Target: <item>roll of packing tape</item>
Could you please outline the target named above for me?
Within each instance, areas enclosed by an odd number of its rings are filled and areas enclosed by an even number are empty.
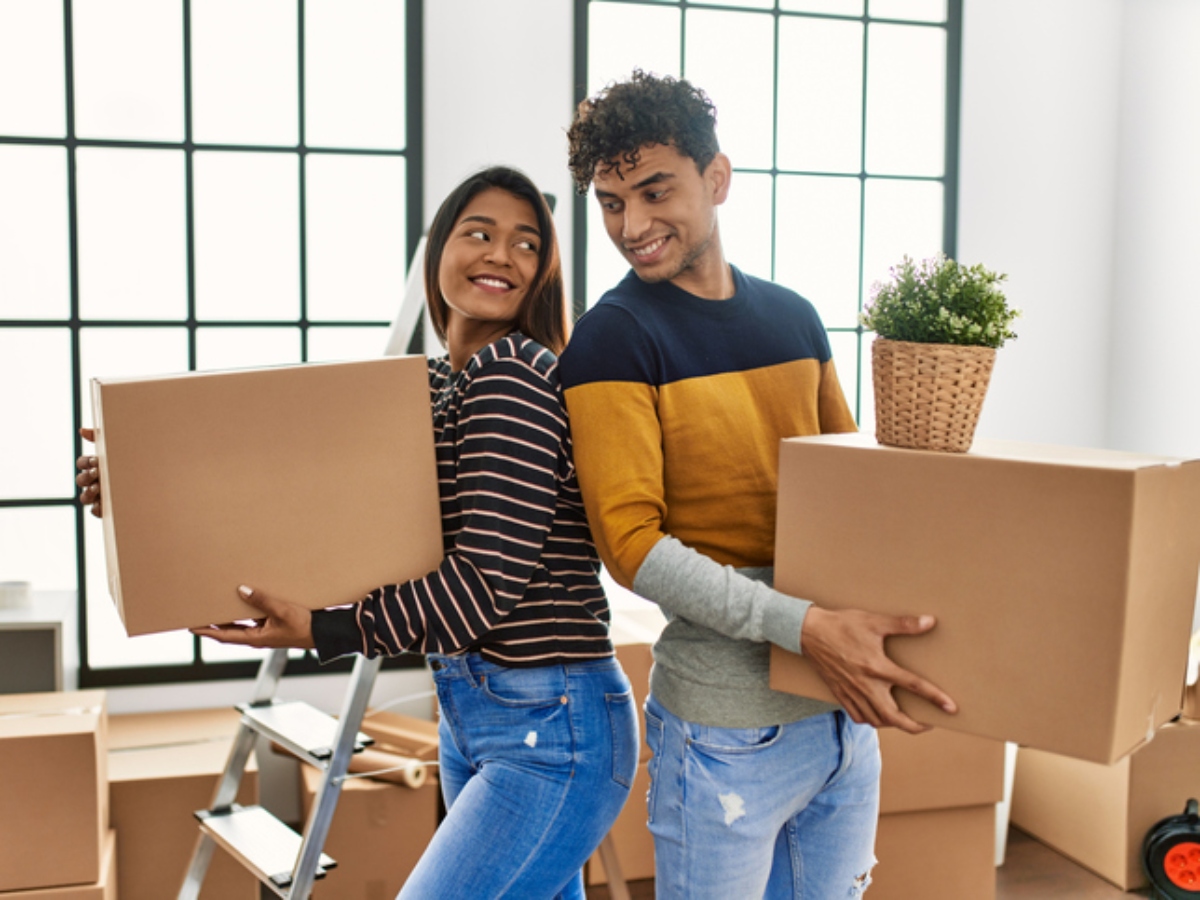
[[[386,752],[367,749],[350,756],[349,772],[365,775],[378,780],[382,780],[416,789],[424,785],[428,777],[427,766],[422,761]]]
[[[15,609],[26,609],[32,607],[32,584],[27,581],[0,581],[0,608]]]

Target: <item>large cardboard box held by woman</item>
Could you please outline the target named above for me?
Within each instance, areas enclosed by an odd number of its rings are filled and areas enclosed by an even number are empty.
[[[410,356],[356,362],[311,364],[230,372],[192,373],[177,376],[92,381],[109,587],[130,636],[236,620],[258,615],[235,594],[240,583],[312,608],[355,602],[375,587],[425,575],[442,559],[441,526],[425,357]]]

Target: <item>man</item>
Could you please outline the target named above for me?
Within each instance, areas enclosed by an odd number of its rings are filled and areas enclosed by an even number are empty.
[[[778,448],[781,437],[856,429],[836,376],[826,334],[813,306],[789,290],[743,274],[724,260],[717,214],[730,189],[731,163],[716,144],[714,107],[705,95],[685,81],[637,72],[581,104],[569,133],[571,170],[581,193],[593,185],[609,236],[633,270],[581,319],[560,363],[581,486],[598,548],[614,579],[660,605],[670,620],[657,645],[645,718],[652,755],[649,815],[656,853],[658,897],[723,900],[764,897],[855,897],[869,882],[878,807],[879,757],[874,725],[924,730],[897,708],[890,689],[903,686],[953,713],[953,701],[933,685],[892,663],[883,652],[885,636],[927,632],[934,620],[826,610],[771,590]],[[841,706],[770,691],[767,678],[770,642],[809,657]]]

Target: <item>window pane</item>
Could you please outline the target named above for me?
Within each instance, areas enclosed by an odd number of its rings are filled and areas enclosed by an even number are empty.
[[[357,320],[392,321],[403,297],[406,273],[406,214],[405,189],[406,159],[396,157],[348,156],[314,154],[307,156],[307,216],[308,316],[310,320]]]
[[[306,128],[305,142],[310,146],[319,146],[403,149],[406,143],[405,43],[406,37],[406,3],[371,0],[308,0],[305,6]]]
[[[94,424],[91,399],[91,379],[178,374],[188,370],[188,338],[186,328],[82,328],[80,336],[81,370],[80,379],[84,425]]]
[[[845,397],[861,428],[861,416],[856,411],[861,405],[861,401],[871,390],[869,367],[865,381],[859,377],[859,334],[852,332],[832,332],[828,336],[836,370]]]
[[[390,332],[390,327],[349,327],[329,328],[314,327],[309,330],[308,343],[308,361],[332,361],[380,358],[387,345]]]
[[[198,328],[196,338],[197,370],[223,370],[294,364],[301,363],[300,332],[298,328],[233,327],[229,328]]]
[[[946,0],[871,0],[869,14],[875,18],[900,19],[935,22],[945,22],[947,17],[947,7]]]
[[[18,2],[11,0],[0,4],[0,90],[0,134],[16,136],[65,137],[65,106],[62,13],[62,4],[46,2]]]
[[[188,631],[181,631],[128,638],[108,589],[102,526],[90,513],[85,518],[85,535],[87,602],[87,633],[88,663],[91,668],[102,668],[187,663],[192,661],[193,637]]]
[[[875,281],[887,278],[890,268],[900,263],[904,254],[918,260],[935,254],[942,248],[943,202],[943,186],[937,182],[868,179],[866,186],[864,244],[864,303],[870,296],[870,288]]]
[[[198,152],[194,155],[195,199],[195,242],[197,313],[199,319],[240,320],[293,319],[299,318],[298,185],[298,160],[293,154]]]
[[[124,319],[183,319],[187,313],[187,287],[185,233],[185,161],[183,151],[81,148],[77,152],[80,311],[83,318]]]
[[[780,0],[780,9],[784,11],[799,12],[807,12],[836,15],[859,16],[863,15],[863,0]]]
[[[680,46],[681,14],[679,8],[661,8],[612,3],[592,2],[589,6],[588,96],[593,95],[610,82],[627,78],[635,67],[662,75],[679,76],[681,69]]]
[[[298,43],[296,3],[292,0],[208,0],[192,4],[193,130],[195,141],[206,143],[275,145],[297,145],[298,141]]]
[[[630,266],[610,240],[606,231],[598,204],[592,196],[586,203],[588,220],[587,237],[587,257],[588,263],[586,304],[590,306],[600,299],[604,292],[616,285],[630,271]],[[427,344],[427,353],[431,348]]]
[[[182,24],[181,4],[150,0],[87,0],[73,4],[75,73],[76,131],[79,137],[181,141],[184,134],[183,93]]]
[[[861,193],[858,178],[779,176],[777,188],[776,279],[802,294],[815,305],[826,327],[853,327],[857,324]]]
[[[0,393],[0,420],[5,438],[0,444],[0,497],[10,499],[70,497],[74,492],[71,360],[71,333],[68,328],[0,328],[0,381],[5,387]]]
[[[774,0],[693,0],[693,5],[717,5],[725,7],[736,7],[750,9],[774,9]]]
[[[801,18],[783,18],[780,23],[778,166],[783,169],[807,171],[857,172],[861,169],[862,145],[862,73],[863,23]]]
[[[29,581],[35,590],[76,590],[76,575],[75,511],[73,506],[58,507],[0,508],[0,581],[12,580]]]
[[[67,318],[70,314],[70,292],[67,217],[66,154],[64,148],[6,145],[0,147],[0,319],[34,319]]]
[[[940,28],[894,25],[870,25],[869,32],[867,131],[866,153],[867,171],[873,174],[943,175],[946,148],[945,119],[946,87],[946,32]]]
[[[735,172],[727,201],[720,209],[721,233],[726,259],[744,272],[765,279],[772,278],[771,255],[772,213],[772,179],[770,175]]]
[[[738,168],[770,168],[773,162],[774,94],[774,18],[768,15],[694,10],[687,13],[685,77],[706,92],[717,107],[718,133],[722,149]],[[738,53],[729,53],[729,47],[738,47]]]

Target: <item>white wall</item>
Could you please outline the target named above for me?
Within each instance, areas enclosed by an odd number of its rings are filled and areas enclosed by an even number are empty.
[[[1200,301],[1195,280],[1200,256],[1200,61],[1200,5],[1192,0],[1126,0],[1125,9],[1117,197],[1116,272],[1110,372],[1108,441],[1114,447],[1200,458]]]
[[[486,165],[505,164],[524,170],[544,192],[556,195],[555,219],[561,247],[570,249],[572,183],[566,165],[566,131],[573,115],[573,4],[564,0],[427,0],[425,7],[425,219],[427,226],[446,194],[465,176]],[[571,284],[569,253],[564,252],[567,284]]]

